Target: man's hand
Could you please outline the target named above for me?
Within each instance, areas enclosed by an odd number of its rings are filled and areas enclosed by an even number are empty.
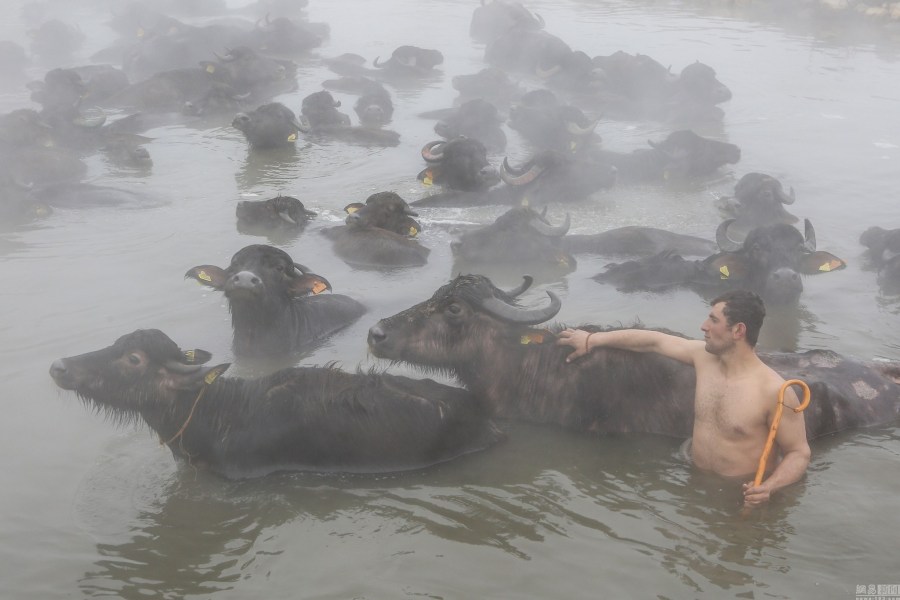
[[[569,346],[575,349],[566,358],[566,362],[569,363],[578,358],[588,353],[587,340],[589,332],[583,330],[570,328],[562,331],[558,334],[556,344],[563,346]]]
[[[749,508],[755,508],[769,501],[771,496],[771,491],[764,481],[759,486],[755,486],[753,480],[743,484],[742,488],[744,496],[744,507]]]

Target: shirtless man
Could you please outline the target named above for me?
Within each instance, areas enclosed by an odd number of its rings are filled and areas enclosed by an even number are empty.
[[[597,347],[606,346],[640,352],[655,352],[693,366],[696,371],[695,413],[691,451],[692,461],[700,468],[728,477],[753,477],[766,442],[777,404],[778,395],[784,379],[759,359],[754,350],[765,313],[761,298],[750,292],[738,290],[726,293],[712,301],[711,310],[701,329],[704,333],[704,341],[686,339],[655,331],[635,329],[591,333],[581,330],[566,329],[559,334],[558,344],[571,346],[575,350],[566,358],[569,363]],[[768,501],[773,492],[799,480],[806,470],[810,456],[803,415],[786,408],[800,406],[796,395],[791,387],[785,393],[785,406],[775,439],[782,456],[779,462],[775,452],[771,453],[767,470],[771,474],[757,487],[752,480],[743,484],[745,506],[754,507]]]

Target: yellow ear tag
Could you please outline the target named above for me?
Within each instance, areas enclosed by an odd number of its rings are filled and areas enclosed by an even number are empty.
[[[544,342],[544,335],[540,333],[529,333],[521,336],[520,341],[521,345],[536,344],[540,344]]]
[[[311,292],[312,290],[313,295],[318,294],[327,289],[327,285],[322,282],[316,282],[313,286]]]
[[[669,180],[670,176],[670,172],[667,168],[663,173],[663,179],[665,180]]]
[[[425,172],[425,175],[422,181],[423,185],[427,186],[431,186],[433,183],[433,173],[430,169]]]
[[[211,282],[211,277],[204,271],[202,270],[197,273],[197,278],[209,282]]]
[[[561,257],[558,262],[560,266],[567,267],[569,266],[569,262],[568,261],[565,257]]]
[[[842,261],[834,259],[822,265],[817,269],[822,272],[829,272],[833,270],[837,269],[845,265]]]
[[[210,64],[206,66],[206,71],[211,74],[215,72],[215,66],[211,64]]]
[[[194,362],[196,357],[195,355],[195,351],[193,350],[188,350],[183,353],[185,357],[188,361],[192,363]]]
[[[287,141],[293,142],[297,140],[297,135],[296,133],[292,133],[292,134],[288,136]]]
[[[359,207],[355,206],[349,206],[345,208],[345,211],[349,214],[353,214],[359,210]]]
[[[142,29],[144,28],[138,28],[136,35],[139,39],[140,38],[144,37],[145,33],[146,32]]]
[[[521,201],[521,206],[525,207],[529,207],[530,206],[530,202],[528,197],[524,195]]]
[[[418,231],[416,228],[411,226],[409,229],[408,234],[410,237],[414,237],[417,235]]]
[[[577,143],[575,141],[571,141],[573,142],[570,142],[570,151],[574,153],[576,151],[577,147]]]
[[[204,382],[208,385],[214,382],[224,371],[224,369],[218,368],[214,368],[207,373],[204,378]]]
[[[728,268],[726,264],[719,269],[721,275],[720,278],[723,279],[727,279],[730,277],[730,273]]]

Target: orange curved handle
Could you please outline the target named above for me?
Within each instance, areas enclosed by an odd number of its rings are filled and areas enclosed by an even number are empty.
[[[758,464],[758,467],[754,481],[754,486],[758,486],[762,481],[768,459],[774,442],[784,406],[784,393],[791,385],[798,385],[803,388],[803,398],[800,404],[797,408],[791,408],[796,413],[800,413],[809,405],[811,397],[809,386],[804,381],[797,379],[792,379],[784,382],[780,388],[777,407],[773,419],[768,438]]]

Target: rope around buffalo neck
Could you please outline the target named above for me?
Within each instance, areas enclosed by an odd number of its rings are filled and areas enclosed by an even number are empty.
[[[218,367],[209,371],[204,378],[204,384],[194,401],[186,420],[178,431],[169,440],[164,442],[161,440],[161,444],[169,445],[177,439],[183,434],[190,422],[197,406],[200,400],[209,386],[221,373],[224,369],[219,369]],[[182,445],[181,449],[186,452]]]

